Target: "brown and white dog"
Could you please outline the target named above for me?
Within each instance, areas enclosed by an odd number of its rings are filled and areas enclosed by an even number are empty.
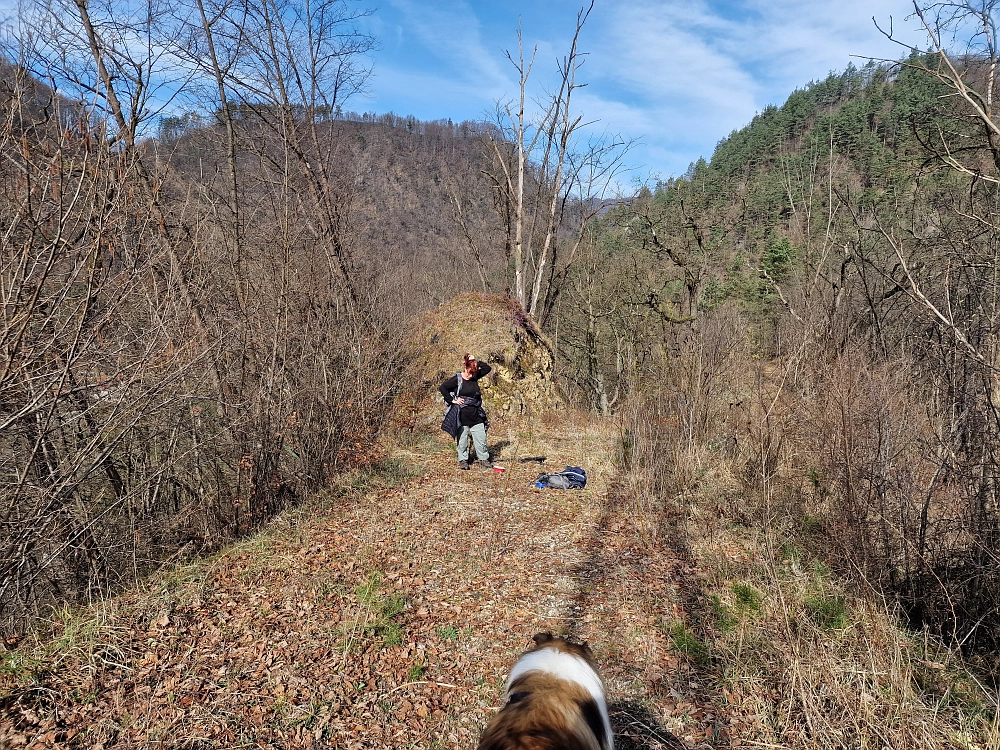
[[[613,750],[613,739],[602,682],[597,672],[592,653],[587,644],[578,644],[541,632],[533,637],[535,645],[521,656],[514,665],[507,680],[506,704],[487,726],[479,742],[478,750]]]

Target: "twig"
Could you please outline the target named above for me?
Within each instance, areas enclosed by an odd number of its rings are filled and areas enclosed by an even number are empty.
[[[386,698],[395,692],[407,687],[417,685],[431,684],[440,687],[457,689],[461,686],[453,685],[453,684],[431,681],[415,681],[413,682],[408,682],[394,688],[383,695],[382,698]]]
[[[628,712],[621,711],[619,712],[611,712],[628,718],[630,721],[628,726],[638,726],[657,739],[666,743],[675,743],[677,738],[665,736],[659,733],[657,729],[645,723]]]
[[[762,267],[759,270],[762,275],[768,280],[778,295],[781,302],[788,311],[800,324],[804,324],[804,320],[796,313],[784,295],[777,281]]]

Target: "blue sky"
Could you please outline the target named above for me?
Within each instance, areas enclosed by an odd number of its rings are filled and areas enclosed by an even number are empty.
[[[575,95],[577,113],[595,122],[593,132],[609,131],[640,142],[626,158],[632,170],[623,182],[681,175],[697,157],[710,157],[717,142],[769,104],[781,104],[793,90],[859,60],[851,55],[898,59],[906,50],[883,37],[871,17],[887,28],[890,22],[900,39],[920,46],[925,42],[908,0],[597,0],[579,45],[588,55],[580,77],[589,84]],[[522,23],[527,53],[537,44],[538,51],[533,76],[535,93],[554,81],[557,59],[567,52],[581,0],[346,0],[360,7],[373,7],[363,26],[379,40],[367,93],[346,103],[349,110],[415,116],[421,119],[479,120],[495,109],[495,103],[517,95],[516,73],[504,54],[505,50],[516,52],[518,23]],[[12,18],[16,0],[0,0],[0,18]],[[119,0],[112,7],[128,6],[130,0]],[[164,112],[183,103],[164,103]]]
[[[600,122],[593,127],[642,140],[628,157],[633,177],[681,175],[698,156],[710,157],[716,143],[768,104],[781,104],[794,89],[847,66],[853,55],[898,58],[905,51],[887,40],[873,25],[872,15],[886,28],[891,20],[900,37],[918,45],[923,41],[906,0],[760,0],[708,2],[696,0],[598,0],[581,37],[581,49],[589,53],[581,76],[589,85],[577,95],[577,112]],[[538,46],[535,74],[539,86],[553,79],[556,59],[567,51],[580,3],[564,0],[511,1],[479,0],[382,0],[367,23],[380,42],[368,95],[349,102],[348,109],[413,115],[421,119],[480,119],[495,107],[494,102],[517,94],[516,72],[504,56],[504,50],[516,51],[517,23],[522,22],[526,47]]]

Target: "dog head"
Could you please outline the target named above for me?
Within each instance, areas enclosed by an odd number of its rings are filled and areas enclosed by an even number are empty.
[[[613,750],[613,741],[603,688],[591,650],[587,645],[540,632],[533,638],[534,644],[514,664],[507,682],[506,704],[487,726],[480,740],[479,750]]]
[[[532,640],[535,645],[529,648],[526,653],[546,648],[573,655],[584,660],[596,673],[596,663],[589,645],[583,642],[578,642],[569,638],[555,636],[548,632],[544,632],[533,635]]]

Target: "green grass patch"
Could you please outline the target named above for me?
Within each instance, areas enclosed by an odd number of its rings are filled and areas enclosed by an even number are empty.
[[[810,569],[814,577],[821,583],[831,578],[831,570],[829,566],[822,561],[817,559],[815,559],[810,562]]]
[[[803,604],[810,619],[820,628],[826,630],[836,630],[841,629],[845,626],[847,619],[847,610],[845,598],[839,595],[821,594],[816,594],[804,597]]]
[[[732,589],[735,599],[735,606],[737,611],[749,613],[759,613],[762,609],[762,598],[760,592],[748,584],[740,583],[733,583]]]
[[[457,640],[459,636],[459,631],[453,626],[449,625],[447,626],[438,626],[435,631],[439,637],[445,640]]]
[[[397,646],[402,644],[403,636],[403,627],[396,623],[388,623],[379,629],[379,634],[385,646]]]
[[[721,633],[726,634],[730,633],[735,630],[739,622],[739,618],[733,613],[732,609],[723,602],[718,596],[713,594],[709,598],[709,604],[712,610],[715,620],[716,626]]]
[[[400,620],[406,605],[405,597],[400,594],[381,592],[382,574],[378,571],[372,571],[365,580],[355,587],[355,593],[360,604],[369,609],[369,617],[364,629],[366,633],[380,638],[385,646],[396,646],[402,644],[404,631],[403,624]]]
[[[683,622],[674,622],[666,627],[666,632],[671,638],[673,650],[686,656],[695,664],[704,665],[709,661],[709,646],[695,635]]]
[[[35,675],[44,667],[44,663],[30,655],[15,650],[0,654],[0,673],[5,674],[18,680],[27,678]]]
[[[355,593],[358,599],[359,603],[365,606],[370,606],[374,604],[378,598],[382,577],[381,571],[372,571],[369,575],[367,579],[360,583],[355,588]]]
[[[795,543],[786,540],[782,544],[780,550],[781,560],[794,564],[799,563],[802,559],[802,551]]]
[[[427,665],[422,662],[414,663],[411,667],[408,675],[409,681],[417,681],[422,680],[428,669]]]

